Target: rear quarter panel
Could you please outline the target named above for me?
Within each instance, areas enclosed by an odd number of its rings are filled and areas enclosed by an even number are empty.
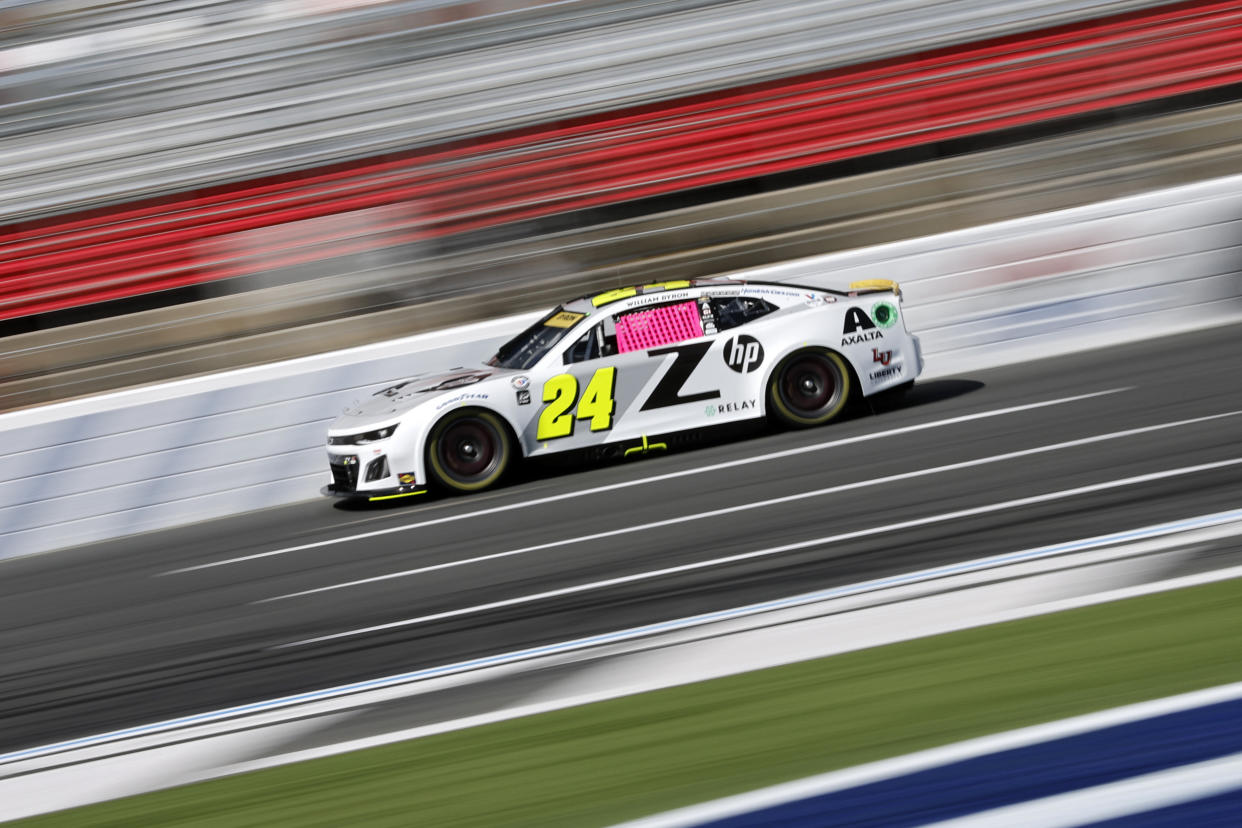
[[[899,298],[888,292],[841,298],[829,302],[787,306],[782,311],[736,330],[751,333],[763,344],[766,353],[761,385],[756,391],[766,404],[766,388],[775,369],[785,357],[803,348],[823,347],[841,354],[853,369],[858,386],[855,392],[868,396],[914,379],[921,370],[921,359],[916,339],[906,329]]]

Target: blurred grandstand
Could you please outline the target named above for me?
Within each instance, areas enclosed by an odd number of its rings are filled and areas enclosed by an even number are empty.
[[[1237,137],[1242,71],[1242,0],[1165,4],[1092,0],[881,0],[595,1],[149,0],[129,3],[41,0],[0,5],[0,250],[0,351],[5,363],[0,409],[192,373],[311,353],[547,304],[550,299],[620,282],[713,273],[948,229],[1239,171],[1242,153]]]

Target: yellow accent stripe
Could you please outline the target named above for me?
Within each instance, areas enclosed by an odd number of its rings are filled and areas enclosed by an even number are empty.
[[[644,292],[659,290],[669,291],[687,288],[691,287],[691,282],[687,280],[673,280],[667,282],[647,284],[640,287],[627,287],[610,290],[597,295],[591,300],[593,306],[597,307],[637,295],[640,290]]]
[[[373,496],[368,498],[368,501],[381,501],[417,495],[426,494],[428,490],[420,490],[418,491],[381,496]]]
[[[596,296],[592,299],[592,305],[597,307],[637,295],[637,288],[621,288],[607,291]]]

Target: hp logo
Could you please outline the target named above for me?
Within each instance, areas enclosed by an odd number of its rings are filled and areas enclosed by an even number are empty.
[[[762,346],[758,340],[748,335],[739,335],[725,343],[724,352],[724,359],[726,364],[731,370],[741,373],[748,373],[756,369],[763,363],[764,353]]]

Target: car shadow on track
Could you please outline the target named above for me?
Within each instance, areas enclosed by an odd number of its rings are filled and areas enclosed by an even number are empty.
[[[916,383],[891,410],[907,409],[940,402],[962,396],[980,390],[986,386],[983,382],[969,379],[942,379]]]
[[[495,490],[509,489],[533,481],[561,478],[613,466],[630,465],[641,461],[641,457],[625,458],[622,447],[616,446],[534,458],[515,464]],[[968,394],[983,388],[985,383],[966,379],[943,379],[917,383],[901,396],[891,395],[870,398],[852,406],[848,413],[834,420],[833,425],[938,403]],[[679,434],[653,436],[652,441],[667,444],[667,452],[661,451],[656,456],[702,449],[780,431],[777,427],[763,420],[758,420],[697,429]],[[344,500],[333,503],[336,509],[347,512],[376,512],[409,508],[416,503],[439,502],[456,499],[455,495],[431,492],[412,498],[374,503]]]

